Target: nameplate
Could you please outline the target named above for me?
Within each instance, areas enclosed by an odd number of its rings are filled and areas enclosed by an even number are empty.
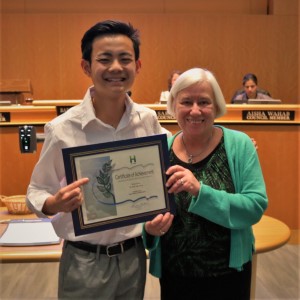
[[[61,115],[62,114],[72,107],[73,106],[56,106],[56,110],[57,116]]]
[[[10,112],[0,112],[0,123],[3,123],[10,122]]]
[[[158,120],[175,120],[175,118],[166,112],[167,111],[161,110],[156,110],[156,112]]]
[[[294,121],[295,117],[295,111],[291,111],[283,110],[284,111],[276,110],[243,110],[242,113],[242,120],[247,120],[247,121],[251,120],[262,121]]]

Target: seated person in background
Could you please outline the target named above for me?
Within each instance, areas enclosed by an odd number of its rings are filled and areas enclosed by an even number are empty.
[[[170,75],[168,81],[168,90],[166,91],[162,91],[160,97],[160,103],[165,104],[167,103],[167,100],[170,92],[169,92],[172,86],[176,80],[182,72],[178,70],[174,70]]]
[[[248,99],[272,99],[272,98],[268,91],[263,90],[258,88],[258,81],[256,75],[255,75],[251,73],[247,73],[243,78],[243,90],[238,90],[234,95],[231,100],[232,104],[233,103],[237,100],[245,100],[246,103]]]

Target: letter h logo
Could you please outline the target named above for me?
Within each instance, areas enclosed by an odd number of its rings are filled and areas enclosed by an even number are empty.
[[[130,156],[130,163],[132,164],[136,164],[136,156],[134,155],[132,156]]]

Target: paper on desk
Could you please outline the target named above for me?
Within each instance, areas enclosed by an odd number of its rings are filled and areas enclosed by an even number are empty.
[[[38,245],[59,244],[61,240],[56,234],[51,223],[49,219],[35,219],[33,220],[17,220],[9,222],[7,228],[3,234],[0,239],[0,246],[27,246]]]

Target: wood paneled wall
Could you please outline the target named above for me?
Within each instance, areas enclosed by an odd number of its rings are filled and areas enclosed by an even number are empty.
[[[217,77],[228,102],[236,89],[240,88],[243,75],[248,72],[254,72],[258,77],[260,86],[270,91],[273,97],[282,99],[284,103],[300,103],[299,89],[299,53],[298,0],[287,0],[283,1],[277,0],[196,0],[155,0],[151,1],[129,0],[102,1],[94,0],[55,0],[49,1],[27,0],[2,0],[1,17],[1,79],[31,79],[34,99],[81,99],[91,82],[83,73],[80,66],[81,55],[80,48],[80,41],[85,31],[100,20],[111,18],[129,21],[141,31],[141,50],[142,69],[133,88],[133,99],[140,103],[157,103],[161,91],[167,89],[167,78],[173,69],[185,70],[195,66],[199,66],[212,70]]]
[[[258,152],[266,184],[269,201],[269,205],[266,214],[279,219],[286,223],[292,229],[299,229],[299,180],[300,176],[299,171],[299,126],[286,124],[284,125],[265,124],[261,125],[249,124],[225,124],[227,128],[243,131],[256,140],[259,148]],[[37,152],[33,153],[21,154],[19,148],[18,127],[0,127],[0,156],[1,160],[0,181],[0,193],[5,195],[26,194],[32,171],[39,157],[42,145],[42,143],[38,143]],[[179,129],[178,124],[164,124],[163,126],[175,134]],[[36,126],[37,132],[43,132],[43,126]]]

